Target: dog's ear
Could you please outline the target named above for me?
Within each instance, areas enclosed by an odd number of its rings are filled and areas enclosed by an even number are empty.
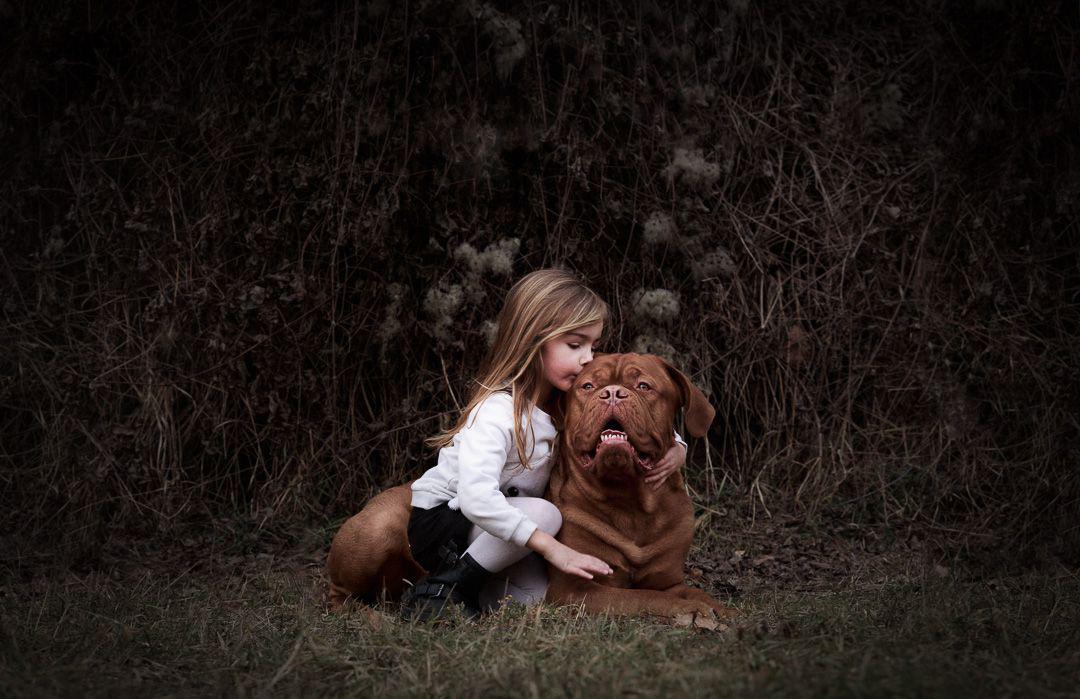
[[[681,404],[685,411],[685,427],[690,435],[699,438],[706,434],[715,416],[715,409],[710,404],[702,392],[679,370],[662,358],[657,357],[674,381],[679,391],[681,398]]]

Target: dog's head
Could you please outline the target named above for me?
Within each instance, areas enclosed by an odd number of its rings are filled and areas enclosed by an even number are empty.
[[[688,433],[697,437],[704,436],[716,413],[702,393],[679,371],[659,356],[628,353],[599,355],[581,371],[570,390],[560,399],[560,417],[564,426],[563,445],[572,464],[594,473],[603,480],[615,480],[635,477],[669,450],[674,441],[673,426],[678,408],[685,408],[685,425]]]

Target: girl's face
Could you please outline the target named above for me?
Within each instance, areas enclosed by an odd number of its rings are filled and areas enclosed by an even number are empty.
[[[591,325],[581,327],[544,343],[541,348],[541,355],[543,360],[542,395],[548,395],[552,388],[568,391],[582,368],[593,359],[593,347],[603,332],[603,322],[598,322]]]

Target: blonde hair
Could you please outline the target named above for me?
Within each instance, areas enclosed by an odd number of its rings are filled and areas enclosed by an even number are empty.
[[[602,321],[606,329],[610,311],[609,306],[574,273],[558,268],[536,270],[524,276],[511,287],[498,317],[495,339],[480,368],[475,384],[470,390],[468,402],[451,428],[424,441],[427,446],[437,449],[452,443],[454,437],[464,426],[471,411],[492,393],[508,390],[513,398],[514,442],[521,464],[527,467],[528,461],[524,452],[524,431],[520,417],[524,411],[528,417],[528,429],[534,437],[531,407],[538,403],[543,368],[541,350],[543,343],[571,331]]]

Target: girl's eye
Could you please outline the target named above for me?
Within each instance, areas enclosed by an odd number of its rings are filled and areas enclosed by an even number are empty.
[[[638,387],[639,388],[643,390],[648,390],[651,388],[649,384],[645,382],[639,382]]]
[[[580,346],[580,344],[578,344],[570,343],[569,346],[572,349],[578,349]]]

